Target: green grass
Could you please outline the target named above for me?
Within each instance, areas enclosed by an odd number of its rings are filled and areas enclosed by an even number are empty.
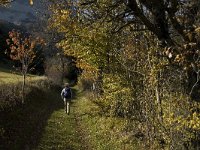
[[[19,107],[11,111],[6,112],[1,112],[0,115],[1,120],[0,125],[0,149],[7,149],[18,150],[22,149],[45,150],[87,150],[87,144],[84,143],[84,136],[79,130],[79,126],[77,123],[76,112],[76,100],[72,100],[74,101],[71,107],[71,114],[67,115],[64,111],[63,106],[63,102],[60,97],[60,91],[56,90],[44,91],[35,87],[32,93],[29,94],[29,102],[24,105],[23,107]]]
[[[73,113],[74,113],[73,108],[71,114],[72,115],[67,115],[64,111],[64,109],[59,109],[61,110],[54,111],[52,115],[50,117],[47,123],[47,125],[41,139],[40,143],[36,149],[39,150],[53,150],[51,149],[60,150],[85,150],[86,146],[83,144],[82,144],[80,132],[79,134],[76,129],[77,128],[77,124],[76,119]]]
[[[13,109],[8,111],[4,111],[0,113],[0,120],[1,118],[0,127],[1,130],[0,135],[0,149],[13,149],[11,150],[27,149],[31,148],[32,149],[38,144],[41,137],[41,133],[45,131],[44,130],[46,123],[52,112],[56,111],[56,110],[61,108],[61,103],[59,103],[58,94],[57,95],[54,91],[50,91],[48,92],[42,91],[37,88],[35,88],[29,95],[29,99],[27,103],[25,105],[16,107]]]
[[[80,121],[79,120],[80,127],[84,130],[87,141],[89,141],[90,145],[91,145],[92,149],[99,150],[136,150],[141,149],[138,142],[131,134],[127,131],[127,127],[129,124],[128,120],[124,119],[110,117],[106,117],[101,115],[98,115],[98,107],[88,99],[89,97],[83,95],[81,96],[80,96],[76,106],[78,108],[76,111],[76,116],[78,116]]]
[[[4,69],[1,68],[0,71],[0,83],[12,83],[20,81],[22,77],[21,75],[10,72],[8,70]]]
[[[8,84],[15,83],[23,81],[21,80],[23,79],[21,74],[17,72],[15,72],[6,68],[0,68],[0,84]],[[28,74],[27,77],[27,82],[41,79],[46,78],[43,76],[39,76]]]
[[[132,137],[125,132],[127,121],[123,119],[102,116],[98,115],[98,107],[89,100],[85,94],[80,93],[73,99],[71,107],[71,111],[70,116],[66,114],[63,107],[63,102],[60,97],[60,91],[57,90],[43,91],[35,86],[33,90],[29,95],[29,100],[27,104],[22,107],[17,108],[11,111],[7,112],[0,113],[1,122],[0,123],[0,149],[8,149],[17,150],[21,149],[44,150],[136,150],[140,149],[138,144],[134,141]]]

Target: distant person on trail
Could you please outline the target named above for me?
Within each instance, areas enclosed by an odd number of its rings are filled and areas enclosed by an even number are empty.
[[[72,98],[72,91],[70,87],[69,88],[69,83],[65,83],[65,87],[63,89],[61,93],[61,96],[64,101],[64,107],[65,111],[69,116],[70,110],[70,102]]]

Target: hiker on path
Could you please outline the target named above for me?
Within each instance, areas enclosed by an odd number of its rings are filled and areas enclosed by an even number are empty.
[[[65,86],[61,92],[61,96],[64,101],[64,107],[65,111],[69,116],[70,110],[70,102],[72,98],[72,91],[70,87],[69,88],[69,83],[66,83]]]

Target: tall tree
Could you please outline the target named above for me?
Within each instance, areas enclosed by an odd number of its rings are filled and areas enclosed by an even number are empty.
[[[185,91],[185,81],[190,78],[187,82],[191,84],[189,91],[195,91],[199,83],[199,63],[198,40],[199,32],[198,15],[191,19],[189,16],[197,11],[196,5],[198,1],[184,1],[172,0],[164,1],[152,0],[148,1],[142,0],[114,0],[110,1],[106,0],[81,0],[76,3],[72,3],[73,7],[62,5],[53,11],[52,23],[51,26],[59,32],[64,34],[65,38],[57,44],[63,49],[66,54],[76,56],[80,65],[84,70],[91,70],[98,74],[98,68],[103,67],[102,85],[104,92],[99,99],[95,100],[101,109],[101,113],[114,117],[123,117],[130,120],[134,130],[141,135],[145,142],[144,143],[149,149],[161,149],[160,144],[170,150],[173,146],[189,149],[191,145],[191,140],[196,141],[199,137],[199,130],[195,130],[199,127],[199,116],[196,111],[200,108],[199,104],[193,101],[188,101],[189,99]],[[191,75],[196,72],[196,80],[191,81]],[[95,74],[91,75],[88,71],[86,75],[96,77]],[[197,126],[194,127],[194,121]],[[99,80],[97,78],[92,80]]]
[[[106,1],[106,0],[97,1],[81,0],[80,5],[83,11],[80,13],[84,13],[92,22],[94,16],[100,20],[116,22],[113,25],[113,32],[118,32],[124,28],[128,27],[132,28],[131,32],[136,32],[148,30],[152,32],[158,40],[157,45],[163,48],[158,51],[159,57],[163,57],[168,59],[169,63],[174,65],[178,65],[187,72],[188,76],[187,80],[188,84],[187,90],[189,95],[198,95],[194,91],[198,88],[196,83],[199,82],[199,75],[198,71],[200,70],[199,63],[199,55],[198,51],[199,47],[199,28],[200,24],[199,13],[200,9],[199,8],[199,0],[167,0],[169,1],[161,0],[148,0],[150,1],[142,0],[129,0],[125,1],[121,0]]]

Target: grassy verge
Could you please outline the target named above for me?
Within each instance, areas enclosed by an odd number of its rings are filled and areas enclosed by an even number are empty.
[[[16,109],[1,113],[0,116],[1,121],[0,124],[0,149],[7,149],[18,150],[22,149],[45,150],[89,150],[83,139],[85,135],[80,132],[76,117],[77,105],[78,101],[74,99],[72,102],[71,110],[71,114],[67,115],[64,111],[63,107],[63,103],[60,97],[60,91],[51,89],[45,91],[40,88],[35,87],[29,95],[28,94],[29,99],[27,103],[21,107],[16,107]]]
[[[20,107],[15,107],[15,109],[10,110],[1,112],[0,117],[1,120],[0,125],[0,149],[10,149],[14,150],[25,149],[33,149],[38,143],[41,137],[41,133],[43,132],[46,125],[48,119],[52,113],[54,111],[61,108],[62,104],[58,102],[58,93],[57,95],[55,91],[42,91],[42,90],[35,87],[29,95],[29,101],[24,105]]]
[[[19,82],[22,82],[23,79],[21,74],[17,72],[15,72],[6,68],[0,67],[0,84],[11,84]],[[41,79],[43,79],[46,77],[42,76],[37,76],[35,75],[27,74],[27,82],[34,81]]]
[[[7,109],[12,109],[17,105],[21,103],[22,95],[22,78],[21,74],[11,72],[9,69],[10,68],[3,67],[2,68],[0,64],[0,111]],[[26,80],[25,93],[25,97],[31,90],[31,86],[36,86],[41,88],[45,86],[41,84],[51,84],[47,79],[47,78],[43,76],[39,76],[33,75],[28,74]]]
[[[18,107],[14,110],[6,112],[0,113],[0,149],[8,149],[17,150],[21,149],[46,150],[136,150],[141,149],[128,130],[129,121],[122,119],[102,116],[98,114],[98,107],[89,100],[88,97],[83,94],[79,94],[72,102],[70,115],[68,115],[64,112],[62,100],[60,98],[60,91],[51,89],[47,90],[42,90],[36,87],[29,95],[29,101],[22,107]]]
[[[139,144],[134,138],[130,131],[127,131],[128,127],[130,123],[125,119],[115,118],[98,115],[98,107],[94,104],[86,97],[82,95],[82,96],[79,97],[79,101],[77,103],[76,116],[79,120],[80,127],[83,131],[85,135],[85,140],[89,142],[91,144],[90,148],[96,150],[136,150],[141,149],[140,145]]]
[[[75,114],[75,107],[77,107],[73,104],[72,103],[71,109],[71,113],[72,114],[68,115],[64,112],[64,109],[60,109],[53,112],[50,118],[48,119],[47,124],[47,125],[41,139],[39,144],[36,149],[39,150],[84,150],[88,150],[87,145],[84,144],[82,138],[82,134],[77,130],[78,126],[77,121],[74,114]]]

